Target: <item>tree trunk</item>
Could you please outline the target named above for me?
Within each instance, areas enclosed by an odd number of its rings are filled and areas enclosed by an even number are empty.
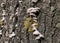
[[[39,0],[35,5],[35,6],[40,8],[40,13],[38,17],[39,27],[38,29],[39,29],[39,31],[44,35],[44,40],[35,40],[34,38],[35,38],[34,35],[32,33],[29,33],[28,32],[26,33],[26,30],[23,29],[23,23],[25,18],[27,17],[27,13],[26,12],[28,8],[30,8],[32,3],[31,3],[31,0],[0,0],[0,5],[1,3],[5,3],[6,7],[5,9],[7,14],[10,14],[7,16],[7,22],[6,25],[8,26],[5,28],[2,29],[3,30],[2,32],[3,33],[0,39],[0,43],[60,43],[60,29],[59,28],[56,28],[56,24],[60,22],[60,0]],[[14,14],[16,11],[15,10],[16,9],[15,7],[18,4],[19,1],[19,6],[18,7],[19,9],[18,9],[19,11],[18,11],[18,18],[19,20],[18,20],[18,24],[20,25],[17,27],[17,29],[15,29],[16,36],[11,38],[8,37],[8,34],[10,34],[10,32],[9,31],[13,29],[10,29],[9,25],[10,26],[10,23],[13,24],[12,21],[9,21],[9,18],[11,14]],[[3,10],[3,8],[1,8],[1,6],[0,6],[0,16],[2,15],[2,10]],[[21,3],[20,1],[22,1]],[[1,18],[1,17],[0,18]]]

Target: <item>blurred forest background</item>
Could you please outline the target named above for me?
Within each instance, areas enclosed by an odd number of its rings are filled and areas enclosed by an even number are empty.
[[[43,34],[45,39],[43,40],[37,41],[39,40],[34,40],[34,37],[32,33],[27,34],[29,35],[26,34],[26,30],[23,29],[23,25],[24,19],[25,19],[27,15],[26,10],[27,12],[27,9],[31,7],[31,0],[0,0],[0,4],[1,5],[2,4],[1,3],[5,3],[6,7],[5,5],[6,14],[9,14],[5,17],[7,17],[7,21],[5,26],[6,27],[2,29],[3,31],[2,32],[2,36],[0,36],[0,43],[60,43],[60,28],[57,28],[56,29],[56,24],[57,26],[58,27],[60,26],[58,25],[60,22],[60,0],[39,0],[35,5],[35,6],[40,8],[40,13],[38,17],[39,23],[39,28],[38,28],[41,33]],[[12,32],[11,31],[13,28],[12,29],[8,26],[12,26],[13,23],[12,20],[9,20],[10,16],[15,13],[14,9],[15,11],[15,7],[19,2],[18,11],[18,16],[17,14],[18,18],[18,22],[19,26],[15,28],[15,30],[16,36],[11,38],[8,37],[8,34]],[[0,20],[2,17],[2,10],[1,6],[0,7]],[[21,3],[21,1],[22,1],[22,2]]]

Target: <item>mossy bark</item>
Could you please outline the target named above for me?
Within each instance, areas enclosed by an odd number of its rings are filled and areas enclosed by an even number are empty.
[[[10,24],[9,24],[11,22],[12,23],[12,21],[9,21],[9,18],[10,16],[7,16],[8,19],[7,19],[7,24],[6,24],[8,26],[7,29],[3,28],[3,34],[2,34],[2,37],[0,38],[0,43],[60,43],[60,29],[59,28],[56,28],[56,24],[60,22],[60,1],[59,0],[41,0],[36,3],[35,6],[40,8],[40,13],[38,17],[38,22],[39,22],[39,31],[44,35],[44,38],[45,38],[44,40],[40,40],[40,42],[38,42],[38,40],[34,40],[34,37],[32,33],[29,33],[29,35],[26,35],[26,30],[23,29],[23,23],[25,18],[27,17],[27,13],[26,12],[28,8],[30,8],[32,3],[31,3],[31,0],[22,0],[22,3],[19,3],[19,11],[18,12],[19,12],[18,17],[20,19],[18,20],[18,24],[19,24],[18,28],[15,30],[15,32],[17,35],[15,37],[12,38],[10,38],[6,36],[6,33],[8,35],[9,34],[9,30],[11,29],[9,27]],[[16,5],[18,3],[17,0],[0,0],[0,5],[2,2],[6,3],[6,13],[8,13],[10,15],[14,13],[14,8]],[[2,9],[1,6],[0,6],[0,16],[2,15]],[[18,0],[19,2],[20,0]],[[53,6],[53,8],[52,7]],[[10,8],[10,7],[12,7]],[[52,9],[54,9],[52,10]],[[1,17],[0,18],[1,18]],[[27,37],[28,37],[28,38]],[[29,42],[28,42],[29,41]]]

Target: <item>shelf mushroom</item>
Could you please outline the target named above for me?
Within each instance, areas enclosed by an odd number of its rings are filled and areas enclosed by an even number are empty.
[[[32,0],[32,2],[37,3],[38,0]]]
[[[38,30],[35,30],[33,33],[34,36],[36,36],[35,40],[37,40],[41,38],[45,38],[44,37]]]
[[[9,37],[11,38],[15,36],[16,35],[13,31],[10,35],[9,33]]]
[[[35,8],[32,7],[27,9],[27,13],[29,16],[25,19],[29,18],[29,19],[24,21],[24,25],[29,31],[27,32],[32,32],[34,36],[36,36],[35,40],[36,39],[37,40],[45,37],[39,32],[37,28],[38,28],[38,23],[37,18],[38,20],[37,16],[39,15],[40,8],[39,7],[35,7]]]

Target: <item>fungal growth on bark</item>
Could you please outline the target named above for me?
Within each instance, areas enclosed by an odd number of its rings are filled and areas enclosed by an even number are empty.
[[[60,0],[0,0],[0,43],[60,43]]]
[[[36,38],[36,40],[42,38],[44,38],[44,36],[39,32],[37,28],[38,28],[39,24],[38,23],[37,17],[39,14],[40,7],[39,9],[38,7],[34,8],[33,7],[28,9],[27,10],[28,17],[25,19],[24,24],[24,28],[29,30],[28,31],[28,32],[32,32],[34,36],[36,36],[35,40]]]

